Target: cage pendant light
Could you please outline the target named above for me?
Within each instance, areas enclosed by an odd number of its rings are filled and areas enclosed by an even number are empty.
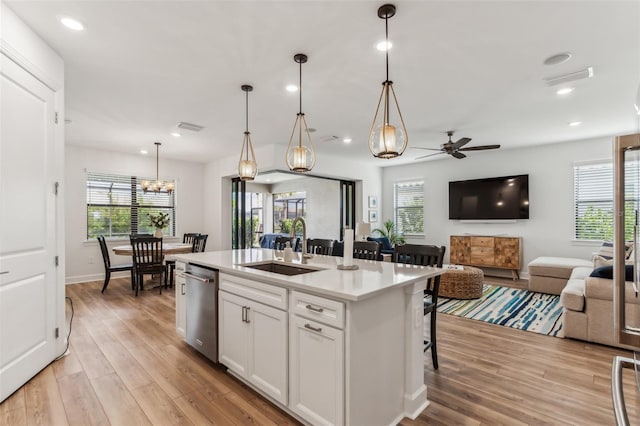
[[[156,148],[156,180],[152,182],[148,180],[143,180],[141,183],[141,187],[144,193],[151,191],[155,193],[162,192],[172,193],[175,188],[174,182],[170,181],[164,182],[159,179],[159,148],[161,144],[160,142],[155,142]]]
[[[385,52],[386,62],[386,79],[382,84],[382,91],[378,103],[372,124],[369,137],[369,148],[372,154],[378,158],[390,159],[402,155],[408,144],[408,136],[405,124],[399,106],[393,86],[393,82],[389,79],[388,26],[388,19],[394,16],[397,8],[391,4],[385,4],[378,9],[378,17],[385,20],[385,36],[387,48]],[[397,117],[399,126],[392,123],[391,113],[394,108],[397,113]]]
[[[241,88],[246,94],[246,126],[244,134],[240,158],[238,165],[238,174],[240,179],[244,181],[253,181],[257,173],[257,165],[250,133],[248,129],[248,93],[253,90],[253,87],[249,85],[242,85]]]
[[[308,57],[304,54],[296,54],[294,57],[295,62],[300,64],[299,99],[299,110],[293,127],[286,154],[286,161],[289,168],[292,171],[301,173],[310,171],[315,166],[316,157],[308,127],[306,122],[305,115],[302,111],[302,64],[307,62]],[[297,138],[297,144],[293,141]],[[302,142],[306,140],[306,145]]]

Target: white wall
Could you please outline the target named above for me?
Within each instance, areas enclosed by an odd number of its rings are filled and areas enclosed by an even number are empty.
[[[442,160],[385,168],[383,172],[383,196],[384,202],[382,220],[393,218],[393,184],[398,181],[414,179],[425,179],[425,238],[406,239],[408,243],[445,245],[448,253],[450,235],[470,234],[519,236],[523,238],[523,259],[522,270],[526,272],[528,262],[539,256],[558,256],[590,259],[594,244],[573,242],[573,167],[575,162],[598,160],[610,160],[612,156],[612,137],[516,149],[469,153],[467,158],[460,160],[449,157]],[[493,177],[519,174],[529,174],[530,220],[517,220],[513,223],[466,223],[448,219],[448,181]]]
[[[121,153],[67,145],[66,150],[65,178],[67,190],[65,194],[66,250],[66,284],[102,279],[105,275],[99,246],[96,240],[87,241],[86,232],[86,171],[153,176],[156,174],[156,162],[153,156],[132,155]],[[176,216],[177,224],[175,241],[181,240],[180,236],[186,232],[204,232],[205,226],[204,215],[204,164],[170,160],[160,157],[160,178],[176,179]],[[131,258],[110,254],[112,264],[131,263]],[[127,239],[108,243],[109,247],[116,245],[128,244]]]
[[[220,236],[212,241],[211,248],[207,242],[207,248],[212,250],[229,249],[231,245],[231,225],[230,179],[237,175],[237,157],[229,157],[209,163],[205,167],[205,182],[207,183],[205,199],[205,228],[211,236],[214,231]],[[343,157],[332,157],[320,155],[311,174],[317,176],[346,179],[356,181],[356,221],[368,221],[367,196],[374,195],[380,199],[382,194],[381,187],[381,179],[382,173],[379,167]],[[286,146],[278,145],[269,145],[255,150],[259,171],[278,170],[287,170],[285,159]]]

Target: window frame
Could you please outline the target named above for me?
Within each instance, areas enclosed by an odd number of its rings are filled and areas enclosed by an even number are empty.
[[[174,191],[170,194],[163,192],[168,198],[169,204],[147,205],[142,205],[137,201],[145,195],[140,183],[144,180],[156,180],[152,178],[130,174],[120,174],[108,172],[85,171],[85,200],[86,214],[85,233],[86,241],[91,241],[98,237],[90,234],[90,217],[92,207],[105,207],[110,209],[119,208],[129,209],[129,234],[138,233],[141,226],[141,218],[145,218],[145,211],[153,210],[160,211],[169,211],[171,220],[169,227],[169,233],[165,233],[162,237],[171,238],[176,238],[177,220],[176,206],[177,184],[175,178],[166,180],[174,183]],[[102,182],[106,185],[123,185],[128,182],[129,191],[123,192],[121,187],[119,193],[129,196],[129,202],[102,203],[90,201],[90,189],[96,188],[95,182]],[[123,240],[128,240],[128,235],[114,235],[111,231],[109,235],[103,234],[106,240],[112,241]],[[109,218],[113,217],[110,211]],[[144,227],[150,227],[146,223]]]
[[[424,189],[425,185],[424,179],[410,179],[394,182],[393,187],[393,215],[396,232],[404,236],[414,236],[419,237],[425,235],[424,229],[425,199]],[[421,185],[422,189],[421,191],[422,197],[422,204],[418,206],[398,206],[398,188],[401,186],[411,185],[409,184]],[[405,232],[401,227],[401,222],[398,215],[399,209],[421,210],[422,215],[421,232]]]

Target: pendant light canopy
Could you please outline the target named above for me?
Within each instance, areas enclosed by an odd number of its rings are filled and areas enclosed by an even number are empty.
[[[389,57],[388,48],[389,44],[388,35],[388,19],[394,16],[397,8],[391,4],[385,4],[378,9],[378,17],[385,20],[386,60],[386,79],[382,84],[382,91],[378,103],[372,124],[369,137],[369,148],[374,157],[388,159],[397,157],[403,154],[408,144],[408,136],[393,87],[393,82],[389,80]],[[394,108],[398,117],[399,123],[392,124],[390,114]]]
[[[175,185],[173,181],[169,181],[165,182],[159,179],[159,148],[161,144],[160,142],[155,142],[156,148],[156,180],[152,182],[148,180],[144,180],[140,183],[144,193],[151,191],[155,193],[162,192],[172,193],[175,188]]]
[[[305,115],[302,111],[302,64],[307,62],[308,58],[305,54],[296,54],[294,57],[295,62],[300,64],[299,101],[299,112],[293,127],[286,154],[286,161],[290,170],[296,172],[308,172],[314,167],[316,158],[309,130],[305,119]],[[297,145],[293,142],[297,135]],[[303,140],[307,140],[307,145],[303,144]]]
[[[257,173],[257,165],[250,133],[248,129],[248,93],[254,89],[251,85],[242,85],[241,88],[246,94],[246,128],[244,134],[238,169],[239,178],[244,181],[253,181]]]

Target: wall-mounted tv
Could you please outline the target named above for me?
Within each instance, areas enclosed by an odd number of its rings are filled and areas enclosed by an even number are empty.
[[[528,175],[509,176],[470,180],[449,182],[449,219],[466,220],[493,220],[516,219],[529,219],[529,198]]]

